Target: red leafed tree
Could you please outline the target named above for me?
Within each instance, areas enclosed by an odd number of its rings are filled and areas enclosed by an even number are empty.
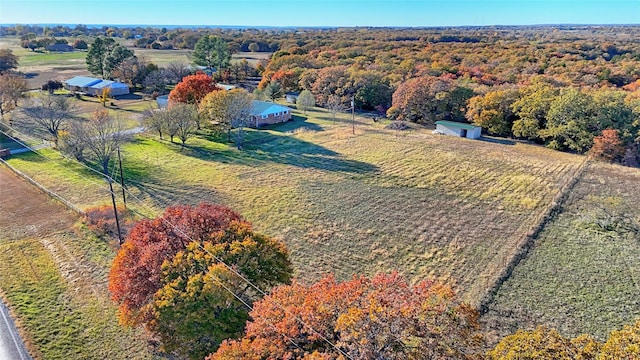
[[[423,281],[414,286],[409,285],[403,277],[397,274],[377,276],[371,279],[364,277],[355,277],[350,281],[338,283],[331,275],[310,286],[305,286],[298,283],[278,287],[268,296],[254,304],[244,338],[223,343],[216,353],[209,356],[208,360],[229,359],[335,359],[340,358],[363,359],[395,359],[472,358],[481,354],[483,339],[479,332],[478,313],[469,306],[461,303],[450,288],[438,283]]]
[[[198,105],[203,98],[210,92],[220,90],[213,81],[212,77],[200,72],[194,75],[190,75],[183,78],[169,94],[169,100],[172,101]]]
[[[113,300],[119,304],[121,322],[130,325],[136,325],[146,321],[148,306],[151,302],[155,293],[162,287],[161,275],[163,262],[170,260],[180,251],[185,249],[188,243],[192,241],[204,242],[214,240],[218,232],[228,227],[234,221],[242,221],[240,215],[226,207],[208,204],[202,204],[196,207],[181,206],[169,207],[161,217],[151,220],[142,220],[134,226],[115,258],[109,276],[109,287]]]
[[[625,149],[618,135],[618,131],[614,129],[607,129],[602,131],[602,135],[594,137],[593,145],[589,152],[590,156],[597,159],[601,159],[605,161],[612,162],[618,160],[623,156]]]

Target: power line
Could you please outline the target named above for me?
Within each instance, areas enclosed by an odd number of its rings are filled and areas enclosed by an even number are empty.
[[[266,299],[268,294],[220,258],[207,250],[200,242],[196,241],[176,225],[163,218],[162,221],[189,240],[196,243],[200,249],[205,252],[239,278],[254,289]],[[293,317],[295,320],[308,329],[348,359],[353,359],[348,354],[332,342],[323,334],[316,330],[302,319],[298,316],[293,314],[277,301],[271,299],[269,300],[284,312]],[[9,135],[5,131],[0,130],[3,134],[24,146],[26,148],[50,161],[54,161],[24,143]],[[129,194],[129,197],[138,202],[142,206],[153,213],[156,211],[146,204],[128,189],[123,188],[123,191]],[[81,166],[106,178],[110,184],[115,181],[110,175],[104,174],[83,163],[77,162]],[[225,286],[222,287],[248,307],[252,311],[252,307],[247,304],[236,294],[230,289]],[[133,211],[147,219],[151,219],[150,217],[134,210]],[[115,194],[112,188],[109,191],[112,196]],[[149,196],[154,198],[153,194],[149,192]],[[66,156],[61,156],[65,159],[69,160]],[[271,324],[270,325],[275,328],[275,325]],[[10,127],[8,128],[17,131]],[[84,178],[81,174],[78,175]],[[297,344],[296,347],[300,348]]]

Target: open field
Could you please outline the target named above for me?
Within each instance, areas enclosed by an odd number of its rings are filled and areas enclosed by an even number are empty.
[[[504,334],[520,328],[544,324],[556,327],[566,336],[575,336],[582,333],[593,334],[602,339],[612,330],[631,323],[640,316],[640,207],[640,193],[637,188],[640,183],[640,170],[597,163],[589,164],[586,172],[575,188],[561,212],[541,233],[529,255],[515,270],[512,277],[500,289],[488,315],[489,321]]]
[[[359,120],[357,135],[353,136],[346,116],[333,123],[324,112],[314,111],[309,116],[269,130],[251,131],[244,152],[224,142],[210,141],[202,137],[190,140],[188,148],[158,141],[153,137],[140,137],[124,148],[125,177],[132,192],[156,213],[168,205],[206,201],[223,203],[241,212],[262,231],[281,237],[289,245],[298,278],[314,280],[328,271],[343,279],[357,273],[399,270],[416,279],[435,277],[455,284],[468,300],[476,302],[514,252],[516,245],[558,191],[576,172],[583,158],[519,143],[501,144],[433,135],[426,129],[404,132],[385,130],[382,125]],[[82,207],[105,203],[109,200],[102,179],[76,165],[64,164],[58,167],[32,154],[13,157],[9,162]],[[48,156],[56,157],[49,149]]]
[[[20,40],[16,37],[0,37],[0,49],[11,49],[19,58],[19,66],[18,70],[26,74],[29,88],[36,89],[48,80],[53,79],[62,81],[75,76],[92,76],[87,70],[85,60],[87,51],[77,51],[65,53],[36,52],[20,47]],[[169,63],[178,61],[191,65],[191,50],[158,50],[129,47],[136,55],[161,67],[166,67]],[[232,55],[232,62],[246,59],[250,64],[255,65],[262,60],[268,60],[272,53],[260,52],[255,53],[249,52],[242,52]],[[73,39],[69,39],[72,44]]]
[[[117,324],[115,309],[106,292],[106,276],[114,252],[104,243],[87,233],[80,236],[71,229],[76,218],[23,180],[17,177],[4,167],[0,165],[0,196],[3,200],[0,212],[0,287],[5,298],[16,315],[24,339],[32,355],[37,359],[111,359],[152,358],[142,334],[121,327]]]

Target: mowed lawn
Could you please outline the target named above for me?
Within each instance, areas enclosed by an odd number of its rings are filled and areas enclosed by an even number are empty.
[[[572,193],[559,215],[542,232],[530,254],[515,270],[512,277],[505,283],[498,293],[489,316],[498,316],[496,326],[503,332],[509,332],[516,328],[531,327],[542,323],[558,328],[565,336],[575,336],[582,333],[592,334],[602,339],[612,330],[630,324],[640,316],[640,193],[637,188],[640,183],[640,170],[618,166],[595,163],[589,165],[585,174]]]
[[[310,281],[330,272],[345,280],[355,274],[398,270],[414,279],[435,278],[450,282],[471,302],[477,301],[515,251],[516,245],[564,184],[574,176],[584,158],[519,143],[497,143],[434,135],[427,129],[404,131],[386,130],[383,125],[360,119],[355,137],[346,116],[335,123],[323,112],[311,112],[307,120],[300,114],[296,121],[267,130],[250,131],[244,151],[240,151],[222,141],[224,137],[190,139],[186,148],[157,139],[153,133],[139,138],[124,148],[125,177],[133,194],[141,200],[144,207],[130,197],[129,204],[145,214],[158,214],[165,206],[206,201],[228,205],[243,214],[258,230],[283,239],[289,247],[298,277]],[[49,161],[32,154],[13,157],[8,161],[82,207],[108,203],[109,199],[105,184],[99,177],[67,161]],[[47,150],[46,154],[55,159],[53,151]]]

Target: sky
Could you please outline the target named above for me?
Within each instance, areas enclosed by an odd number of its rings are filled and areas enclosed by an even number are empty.
[[[640,0],[423,0],[213,0],[0,0],[0,24],[55,24],[172,25],[277,26],[390,26],[411,27],[558,24],[640,24]]]

